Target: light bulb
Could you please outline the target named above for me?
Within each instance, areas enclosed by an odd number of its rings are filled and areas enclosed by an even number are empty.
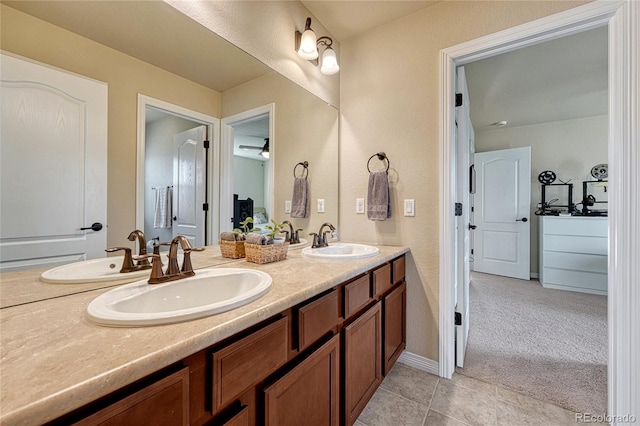
[[[308,29],[303,32],[301,36],[300,45],[298,51],[298,56],[306,60],[313,60],[318,58],[318,52],[316,44],[317,41],[315,33],[310,29]]]
[[[325,75],[332,75],[337,73],[340,68],[338,64],[337,59],[335,52],[331,47],[327,47],[322,56],[321,73]]]

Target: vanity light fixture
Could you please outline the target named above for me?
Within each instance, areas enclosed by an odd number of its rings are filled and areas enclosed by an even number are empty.
[[[269,138],[265,138],[265,143],[261,152],[260,153],[261,156],[268,159],[269,157]]]
[[[311,19],[309,16],[306,20],[304,32],[302,33],[296,30],[295,35],[295,46],[298,56],[311,62],[317,66],[319,54],[318,49],[321,45],[325,48],[322,54],[322,62],[320,70],[323,75],[331,75],[336,74],[339,70],[339,66],[336,54],[332,47],[333,40],[329,36],[324,36],[317,38],[311,27]]]

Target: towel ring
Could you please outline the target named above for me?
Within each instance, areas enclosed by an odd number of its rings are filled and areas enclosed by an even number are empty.
[[[298,166],[303,166],[303,170],[301,175],[300,177],[306,178],[308,175],[308,167],[309,163],[306,161],[302,162],[300,162],[295,165],[293,172],[294,178],[297,178],[296,174],[296,170]]]
[[[377,156],[377,158],[381,161],[382,161],[386,160],[387,164],[386,171],[388,174],[390,163],[388,158],[384,152],[380,152],[375,154],[370,157],[367,163],[367,169],[370,174],[371,172],[371,171],[369,167],[370,162],[373,158]]]

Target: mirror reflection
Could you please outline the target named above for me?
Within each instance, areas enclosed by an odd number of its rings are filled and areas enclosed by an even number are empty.
[[[40,272],[57,264],[102,256],[107,247],[126,246],[137,252],[135,242],[127,241],[127,235],[136,228],[144,230],[148,242],[154,238],[167,241],[175,231],[156,210],[158,188],[174,186],[174,136],[201,127],[203,121],[180,118],[181,124],[172,123],[165,111],[149,109],[146,133],[159,136],[154,142],[147,140],[144,164],[142,204],[136,202],[136,187],[141,179],[136,166],[136,144],[137,94],[143,94],[222,120],[271,104],[274,112],[271,134],[255,129],[266,125],[258,120],[233,125],[233,143],[211,134],[205,136],[219,144],[209,157],[204,198],[209,205],[204,222],[203,244],[215,244],[220,231],[233,229],[234,193],[241,199],[254,199],[253,216],[261,212],[266,219],[289,220],[306,235],[324,222],[337,223],[337,204],[338,114],[337,110],[162,2],[75,2],[72,9],[64,2],[10,2],[1,3],[3,35],[0,46],[4,52],[106,84],[108,92],[107,114],[108,136],[104,149],[106,192],[103,196],[107,206],[101,218],[81,216],[82,223],[64,223],[65,230],[55,229],[56,221],[46,224],[54,227],[35,236],[11,235],[11,243],[24,239],[33,247],[57,234],[83,241],[89,235],[100,235],[103,239],[92,255],[84,248],[64,248],[62,252],[30,250],[21,256],[4,258],[9,241],[1,234],[2,271],[35,268]],[[302,161],[309,161],[310,194],[312,205],[308,217],[293,219],[285,211],[286,202],[292,199],[295,165]],[[50,165],[41,169],[40,185],[57,180],[58,174]],[[97,221],[106,225],[100,232],[79,229]],[[48,203],[43,209],[54,209],[63,213],[67,203]],[[258,158],[269,138],[270,160]],[[134,28],[126,23],[136,16],[146,16]],[[317,213],[317,199],[324,200],[324,212]],[[60,294],[70,294],[74,291],[67,286]],[[2,186],[2,205],[8,199]],[[175,31],[163,31],[169,23]],[[85,175],[93,168],[84,164]],[[78,199],[87,195],[76,190]],[[240,153],[240,145],[251,147]],[[190,45],[196,39],[197,50]],[[175,216],[173,209],[164,212]],[[7,90],[3,81],[3,98]],[[87,29],[87,21],[95,23]],[[33,295],[33,301],[43,296]]]

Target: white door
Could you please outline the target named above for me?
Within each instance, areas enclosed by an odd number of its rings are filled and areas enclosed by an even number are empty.
[[[81,260],[104,257],[106,245],[107,135],[107,85],[102,83],[2,53],[1,58],[1,97],[0,172],[1,215],[0,244],[0,269],[4,271],[40,266],[47,266]],[[102,225],[102,230],[82,229],[95,223]]]
[[[488,152],[476,153],[474,159],[476,171],[477,185],[475,200],[475,216],[477,228],[474,234],[474,271],[530,280],[530,188],[531,184],[530,147],[524,147]]]
[[[174,140],[174,182],[173,205],[173,236],[180,235],[186,236],[194,247],[205,246],[205,212],[204,208],[205,198],[205,157],[204,141],[206,137],[206,126],[202,125],[175,135]]]
[[[474,133],[470,117],[469,100],[464,67],[457,67],[457,85],[456,92],[462,95],[462,104],[456,108],[456,201],[461,204],[462,209],[457,217],[456,226],[456,252],[455,299],[456,307],[455,311],[460,321],[456,328],[456,366],[463,367],[469,331],[469,294],[471,249],[469,224],[471,220],[470,171],[474,143],[473,142]]]

